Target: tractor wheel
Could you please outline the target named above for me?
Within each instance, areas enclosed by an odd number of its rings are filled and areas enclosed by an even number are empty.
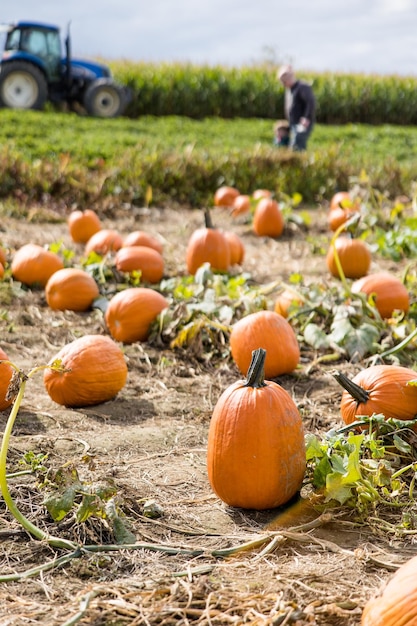
[[[86,90],[83,99],[83,104],[88,114],[92,116],[107,118],[117,117],[123,113],[127,104],[123,89],[108,79],[98,79],[91,83]]]
[[[35,66],[29,63],[17,62],[4,63],[1,67],[0,74],[0,106],[16,109],[32,109],[41,110],[45,104],[48,96],[48,89],[46,80],[42,72]]]

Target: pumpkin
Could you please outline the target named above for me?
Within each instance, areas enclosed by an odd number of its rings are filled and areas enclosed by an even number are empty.
[[[124,290],[116,294],[110,301],[105,312],[105,321],[108,329],[111,335],[115,340],[130,344],[139,341],[146,341],[149,335],[151,325],[162,311],[164,309],[168,307],[168,301],[158,292],[150,288],[142,287],[132,287]]]
[[[123,247],[136,246],[145,246],[151,248],[155,250],[161,254],[163,253],[163,246],[161,242],[155,237],[141,230],[136,230],[128,234],[124,239],[123,243]]]
[[[258,200],[262,198],[270,198],[272,197],[272,193],[270,190],[266,189],[258,189],[253,192],[252,197],[256,200]]]
[[[273,311],[264,310],[249,314],[237,321],[232,327],[230,335],[230,347],[233,360],[242,373],[247,372],[251,358],[251,352],[260,346],[267,351],[265,366],[265,374],[267,378],[273,378],[291,372],[297,367],[300,357],[300,350],[297,338],[291,325],[284,317]]]
[[[0,262],[3,266],[3,268],[6,264],[7,260],[6,254],[6,251],[1,245],[0,248]]]
[[[279,314],[286,318],[288,317],[290,308],[295,305],[297,306],[303,304],[304,300],[302,296],[297,292],[291,288],[287,287],[280,292],[277,296],[274,303],[274,311]]]
[[[16,251],[12,259],[11,266],[11,271],[14,279],[26,285],[44,287],[53,273],[63,268],[64,264],[61,258],[56,254],[36,244],[30,243],[24,245]]]
[[[133,246],[123,247],[116,252],[115,259],[116,269],[121,272],[128,273],[135,271],[140,271],[142,282],[157,283],[162,279],[164,271],[164,261],[160,253],[149,247],[136,245],[138,246]]]
[[[410,297],[406,288],[399,278],[385,271],[381,271],[367,275],[357,280],[352,285],[350,290],[354,293],[359,293],[361,292],[374,297],[375,306],[382,318],[390,318],[395,310],[401,311],[407,314],[410,304]]]
[[[334,244],[345,278],[356,279],[365,276],[370,268],[371,262],[371,254],[368,246],[365,241],[344,234],[337,237]],[[335,278],[341,278],[335,258],[336,256],[333,244],[331,244],[326,255],[326,264],[329,271]]]
[[[277,201],[271,198],[261,198],[258,202],[254,211],[253,224],[253,229],[256,235],[261,236],[278,237],[282,235],[284,228],[284,218]]]
[[[382,590],[380,594],[370,599],[365,606],[362,615],[361,626],[415,626],[417,623],[417,555],[402,564],[394,574]]]
[[[406,367],[382,364],[371,366],[362,370],[351,379],[341,372],[335,372],[334,377],[343,388],[340,410],[343,421],[348,424],[357,420],[358,416],[370,416],[381,413],[388,419],[393,418],[404,420],[412,419],[417,416],[417,386],[407,385],[408,381],[417,380],[417,372]]]
[[[251,204],[251,200],[249,195],[243,194],[239,194],[234,200],[231,209],[231,213],[232,217],[237,217],[246,214],[250,212]]]
[[[69,233],[71,238],[74,243],[81,243],[85,244],[92,236],[102,228],[100,220],[96,212],[90,209],[83,210],[73,210],[68,217],[67,222]]]
[[[231,186],[223,185],[216,190],[214,196],[214,206],[231,207],[235,199],[240,194],[239,190]]]
[[[49,362],[49,366],[55,361],[60,361],[65,371],[60,372],[49,368],[44,371],[44,386],[51,399],[58,404],[73,408],[100,404],[114,398],[126,383],[128,370],[123,352],[117,344],[108,336],[96,335],[85,335],[64,346]]]
[[[94,234],[87,242],[85,248],[85,254],[87,257],[89,253],[93,251],[100,255],[104,255],[109,252],[114,252],[120,249],[123,245],[123,239],[119,232],[113,229],[101,229]]]
[[[4,277],[5,269],[2,263],[0,261],[0,279]]]
[[[9,407],[13,402],[14,396],[8,397],[9,390],[9,386],[13,376],[14,370],[9,364],[5,363],[0,363],[0,411],[3,411]],[[6,353],[0,348],[0,361],[8,361],[9,359]]]
[[[343,223],[347,222],[354,213],[360,210],[360,206],[358,202],[354,202],[349,192],[343,191],[335,194],[330,201],[329,210],[327,217],[329,227],[332,231],[336,231]]]
[[[231,231],[225,231],[224,236],[229,244],[230,252],[230,265],[241,265],[243,262],[245,254],[245,248],[242,240],[235,232]]]
[[[286,390],[273,381],[264,381],[263,370],[266,352],[262,349],[256,349],[253,354],[246,380],[241,380],[229,386],[220,397],[215,405],[209,427],[207,451],[207,468],[210,485],[218,497],[230,506],[259,510],[274,508],[287,503],[300,489],[305,472],[306,461],[303,424],[300,414],[293,400]]]
[[[214,228],[211,219],[210,213],[207,209],[204,213],[205,219],[205,227],[199,228],[193,232],[188,242],[186,252],[186,263],[187,269],[190,274],[195,274],[199,267],[205,263],[209,263],[212,269],[226,272],[230,266],[230,247],[228,242],[224,235],[221,231]]]
[[[84,270],[76,268],[63,268],[54,273],[48,281],[45,287],[45,295],[48,306],[54,310],[70,310],[78,312],[85,311],[91,308],[93,301],[100,295],[98,285],[92,276]]]

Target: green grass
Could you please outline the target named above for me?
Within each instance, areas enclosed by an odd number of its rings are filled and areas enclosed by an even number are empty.
[[[120,160],[127,150],[141,151],[147,154],[158,152],[182,151],[186,148],[205,152],[224,154],[230,152],[272,148],[272,120],[252,119],[242,119],[226,120],[218,118],[210,118],[200,121],[184,117],[142,117],[136,120],[125,118],[106,120],[82,117],[75,114],[48,112],[12,111],[2,109],[0,113],[0,144],[16,150],[26,159],[46,158],[50,159],[62,153],[69,153],[77,162],[84,163],[99,158],[112,162]],[[377,126],[353,124],[341,126],[330,126],[317,124],[310,139],[309,152],[336,150],[340,156],[345,156],[353,162],[384,162],[388,157],[402,164],[414,164],[417,151],[417,128],[387,125]]]

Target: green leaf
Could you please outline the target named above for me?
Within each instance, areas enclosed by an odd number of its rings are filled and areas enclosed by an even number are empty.
[[[70,485],[62,491],[59,491],[49,496],[44,500],[44,504],[53,520],[57,522],[61,521],[72,509],[77,492],[77,485]]]
[[[307,344],[316,349],[325,349],[329,348],[330,344],[329,338],[326,334],[316,323],[310,323],[305,326],[304,332],[304,339]]]
[[[343,504],[349,500],[352,496],[352,487],[344,483],[342,475],[338,473],[332,473],[327,475],[326,482],[325,501],[335,500],[341,504]]]

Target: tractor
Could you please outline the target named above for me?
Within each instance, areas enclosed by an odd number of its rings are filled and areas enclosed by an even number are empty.
[[[42,110],[47,102],[55,104],[65,103],[70,109],[85,112],[89,115],[104,118],[116,117],[123,114],[129,102],[129,93],[126,88],[114,82],[109,68],[105,65],[86,60],[72,59],[71,54],[70,32],[69,25],[65,41],[65,52],[63,56],[60,29],[56,26],[29,21],[20,21],[13,24],[0,25],[0,31],[6,34],[4,48],[0,62],[0,107]]]

